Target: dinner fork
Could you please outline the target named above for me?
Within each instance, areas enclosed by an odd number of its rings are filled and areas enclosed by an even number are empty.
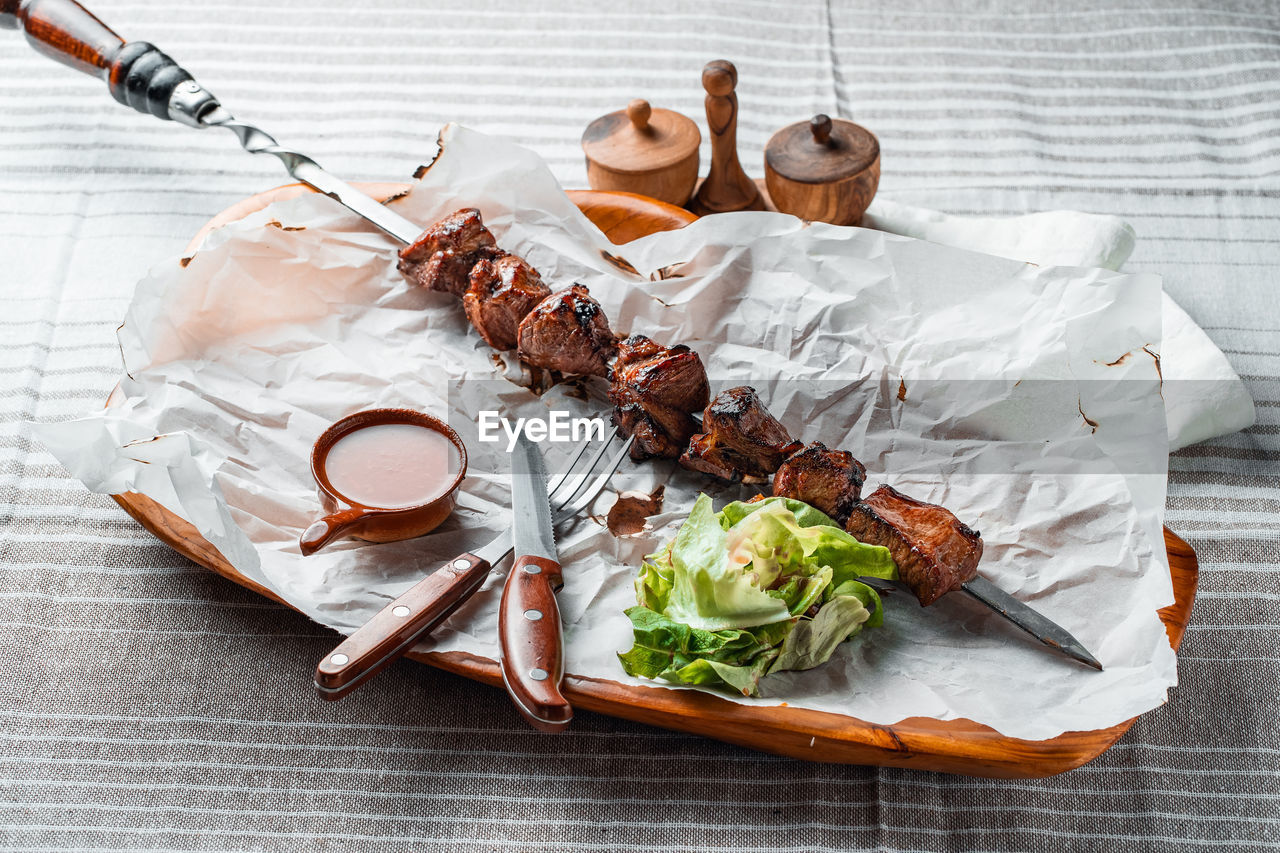
[[[479,589],[491,569],[513,551],[511,531],[507,528],[484,546],[451,559],[392,602],[327,655],[315,670],[314,683],[320,697],[330,700],[340,699],[397,659],[440,624]],[[554,525],[560,525],[573,518],[594,501],[628,453],[633,439],[627,436],[612,455],[608,455],[619,434],[616,427],[597,443],[589,437],[580,443],[568,461],[547,484]],[[594,444],[598,444],[584,465],[579,464]]]

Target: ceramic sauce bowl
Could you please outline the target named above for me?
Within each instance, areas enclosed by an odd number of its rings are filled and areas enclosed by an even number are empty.
[[[348,536],[372,542],[391,542],[424,535],[445,520],[455,507],[457,489],[466,475],[467,451],[456,431],[436,418],[410,409],[384,408],[358,412],[336,421],[315,442],[311,456],[311,467],[325,513],[301,534],[299,544],[303,555],[310,555],[338,537]]]

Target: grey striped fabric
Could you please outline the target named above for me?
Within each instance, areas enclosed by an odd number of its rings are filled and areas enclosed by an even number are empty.
[[[1247,850],[1280,846],[1280,321],[1275,282],[1280,266],[1280,6],[1273,2],[988,0],[958,11],[940,0],[619,2],[373,2],[217,0],[196,4],[98,0],[93,8],[127,37],[159,43],[236,111],[350,179],[402,179],[433,152],[436,129],[449,119],[513,137],[543,154],[569,187],[586,182],[577,139],[588,120],[638,97],[700,117],[699,67],[710,58],[731,57],[740,68],[741,148],[749,172],[760,174],[762,145],[776,128],[820,111],[854,117],[878,132],[884,149],[883,196],[960,213],[1011,213],[1069,207],[1127,216],[1140,235],[1129,269],[1153,271],[1226,352],[1259,403],[1256,427],[1179,452],[1172,460],[1168,524],[1194,543],[1202,562],[1201,587],[1172,697],[1094,763],[1052,780],[1000,782],[913,772],[799,763],[585,713],[560,737],[533,734],[495,691],[407,662],[339,705],[313,698],[309,672],[336,636],[189,563],[153,539],[105,498],[88,494],[30,439],[26,420],[69,418],[101,405],[120,368],[114,330],[147,267],[174,257],[204,220],[241,196],[284,182],[275,164],[245,156],[229,136],[150,121],[113,104],[101,85],[35,55],[16,34],[0,30],[0,500],[0,662],[0,843],[8,850],[713,850]]]

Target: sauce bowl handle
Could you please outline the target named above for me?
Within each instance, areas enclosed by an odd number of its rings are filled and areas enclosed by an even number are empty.
[[[344,532],[349,528],[369,515],[368,510],[351,508],[322,517],[311,524],[300,536],[299,543],[302,554],[308,556],[314,553]]]

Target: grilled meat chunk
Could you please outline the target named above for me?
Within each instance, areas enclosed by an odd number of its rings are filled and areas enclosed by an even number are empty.
[[[586,287],[575,284],[571,288],[550,294],[534,307],[518,325],[518,356],[528,364],[566,374],[608,376],[610,362],[616,354],[617,344],[601,306],[590,295]]]
[[[866,473],[863,465],[847,451],[829,449],[821,442],[814,441],[787,458],[778,470],[773,481],[773,495],[796,499],[816,507],[842,524],[846,522],[860,496]]]
[[[975,577],[983,548],[980,534],[962,523],[946,508],[909,497],[886,485],[881,485],[876,491],[855,506],[846,526],[847,531],[861,542],[888,547],[897,566],[900,577],[915,593],[922,606],[926,606]]]
[[[698,431],[698,424],[690,414],[705,407],[709,400],[709,385],[704,367],[698,355],[686,346],[664,347],[637,333],[620,342],[612,371],[613,382],[609,395],[615,406],[613,421],[624,433],[635,437],[631,450],[632,458],[638,460],[653,457],[677,458],[684,450],[691,436]]]
[[[517,348],[519,323],[540,302],[550,294],[550,290],[542,281],[537,271],[520,257],[498,250],[495,257],[480,260],[472,269],[469,277],[470,285],[463,297],[464,309],[470,322],[489,345],[498,350],[511,350]]]
[[[638,461],[648,458],[678,458],[684,450],[689,436],[696,432],[698,425],[689,414],[672,409],[661,409],[655,415],[638,402],[618,404],[616,398],[613,422],[623,434],[635,436],[630,452],[631,458]]]
[[[468,288],[471,269],[479,260],[496,254],[496,242],[492,234],[483,224],[479,211],[473,208],[464,208],[440,220],[423,232],[417,241],[400,251],[399,271],[411,281],[423,287],[461,297]]]
[[[793,441],[787,431],[768,411],[753,388],[742,386],[723,391],[712,400],[703,413],[702,433],[693,436],[686,451],[679,459],[682,466],[730,481],[761,482],[777,470],[784,460],[802,446],[800,442]]]

